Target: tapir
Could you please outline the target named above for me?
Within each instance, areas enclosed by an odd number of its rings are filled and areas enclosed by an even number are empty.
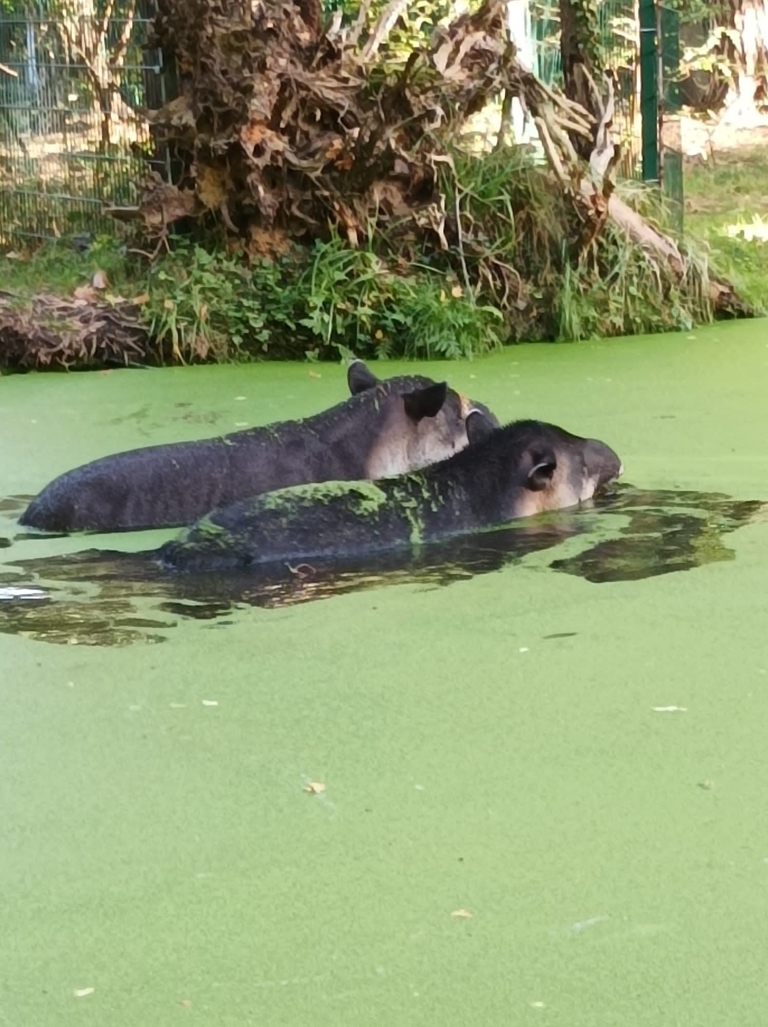
[[[151,446],[106,456],[64,473],[46,486],[31,502],[20,519],[22,525],[53,532],[94,531],[106,532],[190,525],[210,511],[262,493],[294,485],[331,480],[369,479],[404,473],[443,459],[467,446],[466,415],[474,408],[498,424],[484,405],[466,399],[446,385],[421,376],[403,376],[381,381],[360,361],[352,362],[347,371],[349,399],[315,416],[248,429],[205,440]]]
[[[489,528],[544,512],[574,507],[586,501],[623,472],[618,455],[604,442],[575,435],[554,425],[532,420],[517,421],[499,429],[482,411],[472,411],[465,422],[470,445],[448,459],[415,472],[374,481],[338,482],[305,485],[267,493],[212,512],[183,534],[156,550],[156,561],[166,569],[198,572],[253,568],[263,565],[310,563],[315,560],[338,563],[403,547],[412,547]]]

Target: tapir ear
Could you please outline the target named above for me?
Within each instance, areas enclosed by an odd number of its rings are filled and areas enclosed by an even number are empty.
[[[550,484],[557,466],[557,462],[554,453],[550,451],[545,453],[536,453],[533,459],[533,465],[527,477],[526,483],[526,487],[533,491],[540,491],[546,488]]]
[[[426,417],[435,417],[444,405],[446,399],[448,387],[445,381],[403,394],[403,399],[406,413],[408,417],[417,422]]]
[[[473,409],[468,413],[465,423],[468,438],[470,445],[477,444],[490,436],[495,431],[495,425],[487,416],[477,409]]]
[[[349,390],[351,395],[356,395],[374,387],[379,384],[379,380],[367,367],[363,361],[358,359],[352,362],[347,369],[347,377]]]

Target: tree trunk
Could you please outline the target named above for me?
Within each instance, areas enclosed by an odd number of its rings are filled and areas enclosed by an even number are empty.
[[[599,116],[593,92],[590,87],[590,77],[594,83],[601,80],[603,65],[599,39],[599,25],[595,0],[559,0],[561,27],[561,56],[565,93],[568,98],[587,110],[598,120]],[[583,138],[571,138],[579,156],[587,161],[591,150],[591,143]]]

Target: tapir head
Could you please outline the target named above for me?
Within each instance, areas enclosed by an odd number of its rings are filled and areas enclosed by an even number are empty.
[[[477,461],[485,461],[504,484],[503,490],[508,497],[511,508],[504,512],[510,519],[575,506],[590,499],[605,486],[619,477],[624,470],[619,457],[609,446],[598,440],[576,436],[554,425],[536,421],[520,421],[496,430],[483,414],[471,412],[467,420],[467,431],[471,446],[477,449]]]
[[[378,420],[377,433],[369,451],[366,463],[367,476],[374,479],[406,473],[446,459],[469,445],[467,418],[473,410],[480,412],[488,424],[498,428],[499,421],[483,404],[467,399],[449,387],[446,382],[437,383],[419,376],[394,378],[381,382],[359,359],[349,366],[347,375],[350,392],[355,396],[375,389],[380,398],[379,407],[382,416]]]

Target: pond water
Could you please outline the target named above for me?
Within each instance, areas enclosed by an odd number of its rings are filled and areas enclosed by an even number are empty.
[[[101,550],[146,551],[174,532],[64,538],[30,538],[14,523],[24,499],[69,467],[122,448],[205,436],[316,411],[346,395],[341,368],[292,364],[0,378],[0,655],[3,929],[0,935],[0,1021],[42,1027],[82,1024],[163,1027],[178,1021],[220,1025],[561,1025],[567,1027],[752,1024],[768,1019],[763,963],[768,919],[768,630],[768,330],[759,320],[669,336],[580,345],[516,347],[482,362],[418,367],[489,404],[502,419],[532,415],[609,442],[625,462],[625,480],[590,511],[562,514],[419,556],[416,562],[323,571],[289,585],[218,579],[181,586],[152,578],[138,557]]]

